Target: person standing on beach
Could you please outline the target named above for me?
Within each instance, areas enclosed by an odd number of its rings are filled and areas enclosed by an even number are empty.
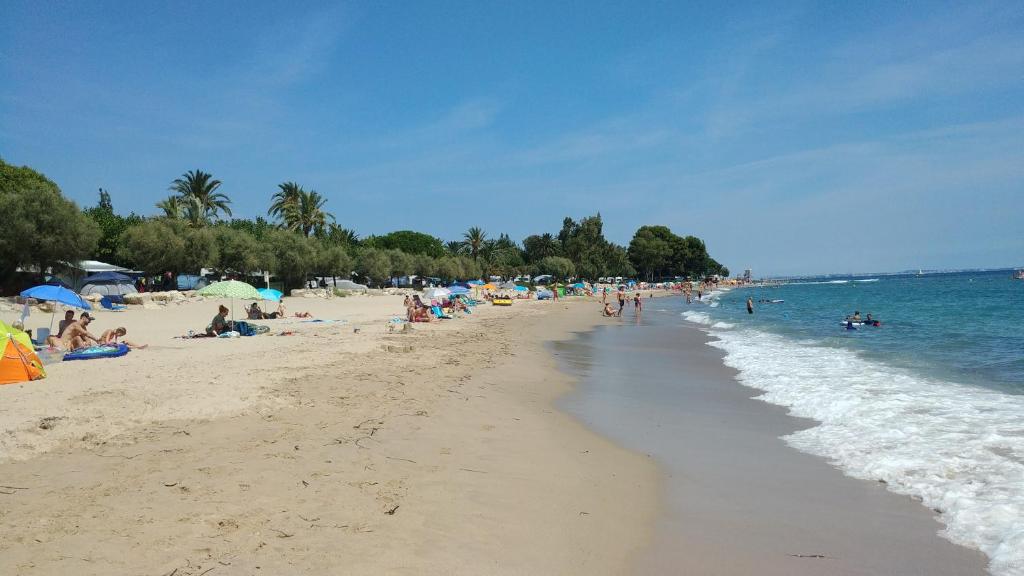
[[[748,314],[753,314],[754,312],[752,297],[748,297],[746,304]]]
[[[639,314],[642,310],[642,300],[639,293],[634,294],[634,313]]]
[[[621,316],[624,308],[625,302],[625,291],[620,289],[618,293],[618,302],[619,306],[618,315]]]

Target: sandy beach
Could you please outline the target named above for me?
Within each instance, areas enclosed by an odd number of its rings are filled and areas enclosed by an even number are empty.
[[[45,381],[0,387],[3,492],[0,496],[0,574],[345,574],[624,573],[638,550],[650,541],[656,515],[658,474],[648,457],[616,447],[550,405],[572,385],[543,343],[567,338],[601,320],[594,303],[517,302],[511,309],[479,305],[472,316],[421,326],[409,333],[388,333],[388,319],[402,310],[400,295],[331,299],[287,299],[291,311],[305,310],[336,323],[265,321],[275,333],[292,330],[293,336],[262,336],[229,340],[179,340],[171,337],[203,326],[216,309],[216,301],[98,314],[94,327],[126,326],[130,338],[151,345],[122,358],[50,365]],[[49,321],[35,314],[29,326]]]

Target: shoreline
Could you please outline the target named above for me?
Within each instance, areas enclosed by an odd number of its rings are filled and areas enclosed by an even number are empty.
[[[887,491],[883,485],[846,476],[824,459],[798,451],[784,443],[782,436],[819,423],[790,416],[785,409],[756,399],[760,391],[741,385],[735,370],[723,364],[723,351],[707,345],[712,337],[695,326],[670,321],[635,329],[627,325],[595,332],[574,343],[557,347],[566,364],[585,367],[571,371],[583,380],[577,392],[561,402],[560,407],[587,423],[589,427],[630,449],[652,454],[665,480],[664,513],[660,515],[654,543],[631,568],[636,573],[797,574],[879,574],[883,573],[984,574],[988,559],[978,551],[957,545],[938,535],[942,527],[932,512],[910,497]]]
[[[205,315],[209,301],[197,311],[185,306],[174,315],[158,309],[130,315],[100,314],[99,322],[122,322],[152,347],[118,359],[54,365],[47,380],[1,389],[7,460],[0,467],[6,484],[20,488],[0,499],[0,571],[23,574],[176,573],[180,575],[253,573],[324,573],[344,566],[347,573],[622,573],[650,537],[657,508],[657,472],[649,459],[614,445],[555,408],[552,401],[572,388],[572,379],[560,371],[544,344],[600,323],[591,302],[523,303],[504,310],[487,306],[468,318],[420,327],[408,334],[388,334],[384,316],[341,314],[351,321],[335,326],[300,326],[295,338],[258,337],[228,341],[155,341],[168,322]],[[320,302],[292,299],[291,307],[319,307],[318,318],[336,308],[385,304],[376,297]],[[49,428],[25,429],[41,420],[40,415],[56,416]],[[208,406],[227,399],[236,401],[221,412]]]

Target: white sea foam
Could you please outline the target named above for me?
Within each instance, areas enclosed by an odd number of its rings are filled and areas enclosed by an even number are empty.
[[[873,278],[869,279],[860,279],[854,280],[854,282],[865,283],[877,282],[880,280],[877,278]]]
[[[689,310],[682,312],[681,316],[688,321],[704,325],[711,325],[711,321],[710,317],[707,313]]]
[[[991,559],[990,570],[1000,576],[1024,576],[1024,397],[922,377],[899,368],[869,363],[852,351],[801,343],[776,335],[749,330],[711,331],[719,340],[710,344],[726,351],[725,364],[738,369],[741,383],[764,391],[761,400],[789,407],[792,414],[821,421],[818,426],[791,434],[784,439],[799,450],[825,457],[853,477],[885,481],[891,490],[920,498],[926,506],[939,510],[947,527],[942,533],[952,541],[982,550]],[[689,320],[708,325],[700,313],[683,314]]]
[[[734,324],[723,322],[716,322],[710,326],[711,328],[718,329],[730,329],[734,328]]]
[[[837,285],[842,284],[846,284],[850,282],[849,280],[832,280],[830,281],[825,281],[803,282],[796,282],[793,284],[800,285],[830,285],[834,284]]]

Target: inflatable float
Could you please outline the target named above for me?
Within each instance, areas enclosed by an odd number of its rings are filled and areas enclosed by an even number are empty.
[[[511,306],[513,302],[511,298],[505,298],[497,297],[492,299],[492,304],[498,306]]]
[[[124,344],[111,344],[109,345],[100,345],[79,349],[64,355],[63,361],[83,360],[118,357],[126,355],[130,350],[128,346]]]

